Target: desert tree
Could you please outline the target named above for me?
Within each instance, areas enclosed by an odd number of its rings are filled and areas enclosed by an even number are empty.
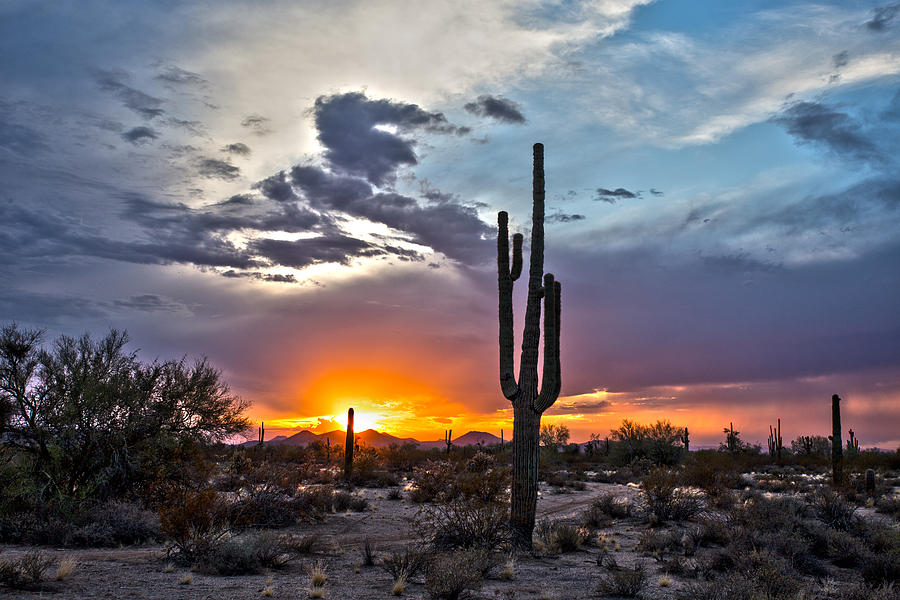
[[[60,336],[48,350],[42,347],[43,332],[10,324],[0,329],[0,405],[6,406],[5,442],[31,458],[31,473],[42,494],[69,497],[120,495],[168,449],[192,442],[206,443],[220,441],[247,430],[251,423],[242,415],[249,403],[232,394],[219,373],[205,358],[190,363],[185,359],[141,363],[134,352],[126,352],[127,334],[113,329],[103,338]]]

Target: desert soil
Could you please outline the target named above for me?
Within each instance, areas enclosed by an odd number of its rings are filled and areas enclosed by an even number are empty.
[[[188,568],[176,566],[168,572],[165,548],[161,545],[115,549],[43,549],[55,563],[64,556],[74,557],[79,564],[73,574],[63,581],[52,581],[35,591],[0,591],[0,598],[57,598],[69,600],[106,599],[166,599],[229,600],[261,598],[268,581],[271,598],[300,599],[308,597],[309,578],[305,568],[320,559],[328,567],[324,598],[333,600],[382,599],[391,598],[392,577],[381,568],[361,566],[360,544],[368,537],[378,554],[400,548],[416,539],[413,523],[420,507],[405,500],[389,500],[385,489],[358,490],[371,501],[371,509],[365,512],[333,514],[318,522],[281,531],[299,534],[318,533],[324,539],[326,550],[317,555],[293,561],[285,568],[258,575],[218,576],[191,572]],[[590,598],[601,570],[596,566],[600,549],[590,540],[578,551],[557,556],[520,556],[516,558],[515,577],[510,581],[491,576],[470,597],[484,599],[513,599],[554,598],[558,600]],[[538,519],[578,518],[595,497],[607,491],[633,500],[637,495],[637,488],[621,485],[589,483],[586,490],[560,494],[543,486],[538,504]],[[599,532],[611,537],[617,549],[611,551],[620,566],[642,563],[650,570],[648,597],[663,599],[672,597],[672,588],[659,588],[658,583],[662,576],[654,561],[634,551],[641,529],[637,522],[622,520]],[[412,599],[427,598],[421,576],[408,585],[403,597]],[[3,555],[10,558],[30,548],[21,546],[5,546]]]

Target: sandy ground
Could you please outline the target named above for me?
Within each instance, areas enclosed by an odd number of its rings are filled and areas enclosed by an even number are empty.
[[[328,515],[323,522],[282,530],[302,534],[318,532],[331,548],[316,556],[291,562],[286,568],[259,575],[225,576],[203,575],[178,566],[166,573],[167,560],[163,546],[115,549],[63,550],[45,549],[55,562],[66,555],[78,560],[76,571],[63,582],[52,581],[35,591],[0,591],[0,598],[121,599],[186,599],[221,600],[262,598],[267,585],[272,598],[299,599],[308,597],[309,580],[305,567],[319,559],[328,566],[324,598],[338,600],[391,598],[392,577],[380,567],[361,567],[361,542],[368,537],[378,553],[398,548],[415,539],[411,524],[420,508],[405,501],[388,500],[384,489],[360,491],[370,499],[372,509],[366,512]],[[597,567],[598,548],[589,542],[579,551],[558,556],[518,556],[513,580],[490,578],[471,597],[484,599],[553,598],[559,600],[590,598],[602,569]],[[596,496],[608,491],[622,497],[635,498],[638,490],[627,486],[591,483],[586,490],[560,494],[543,487],[538,504],[538,519],[577,518]],[[641,562],[648,568],[650,585],[647,597],[664,599],[671,597],[673,588],[659,588],[660,573],[654,561],[634,551],[642,527],[635,521],[623,520],[600,532],[612,535],[620,549],[611,551],[619,565],[626,566]],[[420,578],[408,585],[404,598],[427,598]],[[29,548],[8,545],[2,554],[11,557]]]

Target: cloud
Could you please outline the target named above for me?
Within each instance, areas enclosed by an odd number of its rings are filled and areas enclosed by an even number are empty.
[[[241,122],[241,126],[247,128],[253,133],[257,135],[263,136],[271,132],[269,125],[270,119],[256,114],[252,114],[244,118]]]
[[[900,10],[900,3],[894,3],[880,7],[873,8],[873,18],[866,23],[867,28],[871,31],[881,32],[886,30],[890,26]]]
[[[473,114],[484,117],[489,117],[505,123],[516,124],[524,124],[526,120],[521,110],[521,106],[516,102],[500,96],[496,97],[489,95],[480,95],[475,102],[467,103],[464,107],[465,110]]]
[[[255,184],[254,188],[259,189],[266,197],[279,202],[284,202],[297,200],[291,185],[287,180],[283,170],[277,174],[271,176]]]
[[[122,134],[122,138],[136,145],[147,142],[147,141],[158,138],[158,133],[150,127],[142,126],[137,126],[123,133]]]
[[[623,188],[617,188],[613,190],[602,188],[597,188],[595,191],[595,195],[594,200],[614,204],[619,200],[624,199],[631,199],[640,197],[640,192],[633,192]]]
[[[239,142],[229,144],[222,148],[222,151],[243,156],[248,156],[252,153],[250,147],[245,144],[240,142]]]
[[[367,242],[354,238],[337,234],[311,238],[307,238],[291,241],[272,239],[258,239],[251,242],[252,250],[268,259],[273,263],[297,269],[301,269],[314,264],[323,263],[335,263],[345,265],[349,265],[353,258],[362,257],[370,257],[383,254],[383,250]]]
[[[382,185],[394,179],[396,170],[401,167],[416,165],[418,161],[414,149],[416,141],[377,127],[382,126],[394,126],[398,133],[409,134],[417,130],[438,133],[460,133],[460,129],[448,123],[443,113],[425,111],[417,105],[389,100],[370,100],[363,93],[352,92],[318,97],[313,107],[314,121],[318,134],[317,138],[326,148],[324,156],[332,168],[348,174],[362,176],[375,185]]]
[[[561,212],[557,212],[546,216],[545,219],[548,222],[552,222],[565,223],[583,220],[587,217],[581,214],[566,214]]]
[[[209,82],[198,74],[181,68],[175,65],[167,65],[161,69],[155,78],[165,83],[177,86],[189,86],[206,87]]]
[[[651,195],[655,196],[657,197],[662,196],[665,194],[663,192],[654,188],[650,188],[649,192],[650,190]]]
[[[365,180],[355,177],[330,173],[320,168],[311,166],[297,166],[291,170],[291,180],[311,205],[320,209],[340,211],[353,216],[384,224],[411,236],[411,241],[431,248],[465,264],[481,264],[490,257],[492,228],[480,219],[474,207],[451,202],[423,206],[413,198],[395,193],[375,193],[373,189]]]
[[[99,85],[101,90],[109,92],[116,96],[124,106],[147,119],[151,119],[162,115],[165,111],[160,107],[164,101],[131,87],[125,83],[131,76],[126,72],[121,70],[112,71],[96,69],[92,73],[95,80]]]
[[[125,299],[115,300],[113,304],[118,307],[125,308],[141,312],[155,313],[155,312],[178,313],[184,313],[189,314],[192,312],[186,304],[169,298],[165,298],[155,294],[142,294]]]
[[[217,159],[206,158],[198,160],[198,172],[202,177],[226,180],[235,180],[240,174],[240,169],[236,166],[229,163],[229,162]]]
[[[44,136],[36,130],[30,127],[8,121],[6,116],[0,114],[0,148],[2,148],[23,155],[31,155],[49,148],[45,141]]]
[[[286,283],[294,284],[299,282],[293,274],[265,273],[256,271],[252,272],[239,272],[232,269],[219,273],[223,276],[229,278],[248,278],[267,282]]]
[[[875,144],[864,134],[862,126],[846,112],[841,112],[822,103],[801,101],[793,104],[777,116],[773,117],[772,121],[783,126],[790,135],[794,136],[799,144],[819,145],[842,157],[867,162],[883,163],[885,159]]]

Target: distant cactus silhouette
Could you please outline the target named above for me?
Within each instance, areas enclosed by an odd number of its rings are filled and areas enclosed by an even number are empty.
[[[264,441],[264,422],[261,422],[261,423],[258,429],[258,445],[263,445]]]
[[[859,444],[858,440],[855,436],[854,432],[851,428],[849,431],[849,438],[846,443],[848,455],[858,453],[859,449]]]
[[[353,455],[355,442],[354,435],[354,408],[348,408],[348,419],[345,446],[344,476],[348,478],[352,475],[353,461]]]
[[[498,212],[498,261],[500,384],[503,395],[512,402],[514,412],[513,439],[513,474],[511,496],[510,523],[516,545],[521,548],[531,548],[535,517],[538,482],[540,420],[542,413],[557,400],[561,387],[559,351],[561,287],[552,274],[543,274],[545,193],[544,186],[543,145],[538,143],[533,146],[533,203],[530,264],[524,329],[518,382],[515,377],[514,352],[513,284],[522,272],[522,234],[514,234],[511,267],[508,231],[508,214],[504,211]],[[544,313],[544,360],[540,392],[538,388],[538,360],[541,322],[542,298]]]
[[[780,417],[777,421],[777,429],[770,425],[770,432],[768,440],[768,448],[770,457],[775,457],[780,461],[782,457],[782,440],[780,424]]]
[[[874,494],[876,482],[875,477],[875,471],[870,468],[865,471],[865,489],[867,494]]]
[[[832,417],[833,433],[831,437],[832,445],[832,458],[833,480],[834,485],[840,485],[842,482],[842,453],[841,430],[840,404],[841,398],[836,393],[832,397]]]
[[[452,446],[452,429],[450,430],[445,430],[445,437],[444,442],[446,446],[446,452],[448,455]]]
[[[680,438],[684,448],[685,453],[689,453],[689,445],[690,443],[688,427],[684,427],[683,433]],[[607,446],[608,444],[608,437],[607,439]]]

